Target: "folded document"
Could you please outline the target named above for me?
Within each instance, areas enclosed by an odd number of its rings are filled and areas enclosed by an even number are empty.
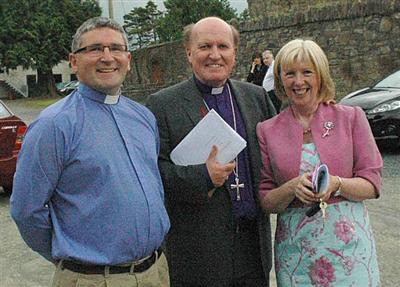
[[[220,115],[212,108],[207,114],[186,136],[173,150],[170,155],[171,160],[177,165],[184,165],[182,166],[201,164],[205,163],[211,151],[213,145],[218,147],[217,161],[223,164],[227,163],[235,159],[238,154],[246,147],[246,141],[220,117]]]

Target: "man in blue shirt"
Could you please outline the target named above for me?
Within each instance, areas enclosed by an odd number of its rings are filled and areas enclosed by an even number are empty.
[[[160,248],[170,224],[164,205],[164,192],[157,164],[159,149],[159,138],[155,118],[147,108],[121,95],[120,88],[130,67],[131,53],[127,50],[128,42],[121,25],[107,18],[99,17],[90,19],[81,25],[73,39],[70,63],[80,82],[78,89],[68,96],[43,111],[37,120],[29,126],[18,161],[11,201],[11,213],[27,245],[57,266],[52,286],[104,286],[105,283],[115,286],[169,286],[168,264]]]

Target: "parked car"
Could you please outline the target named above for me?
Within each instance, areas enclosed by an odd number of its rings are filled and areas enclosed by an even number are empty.
[[[374,85],[373,86],[356,91],[344,97],[339,103],[352,106],[360,106],[365,112],[376,140],[393,140],[400,147],[400,69],[398,71],[386,77]]]
[[[14,174],[16,169],[16,163],[18,154],[21,148],[22,143],[27,126],[19,117],[15,116],[7,106],[0,99],[0,184],[3,188],[4,192],[11,194]]]
[[[79,81],[75,80],[74,81],[66,82],[61,82],[56,84],[56,87],[58,91],[64,95],[66,95],[73,91],[74,90],[79,86]]]

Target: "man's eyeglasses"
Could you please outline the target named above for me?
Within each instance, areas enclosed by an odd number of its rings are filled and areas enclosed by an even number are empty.
[[[116,56],[122,55],[124,53],[128,51],[128,50],[126,45],[116,44],[105,45],[99,44],[92,44],[94,45],[89,45],[78,49],[73,52],[73,54],[84,53],[90,56],[99,56],[103,54],[105,48],[108,48],[111,55]]]

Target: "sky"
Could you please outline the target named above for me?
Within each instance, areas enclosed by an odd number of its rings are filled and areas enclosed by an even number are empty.
[[[131,11],[135,7],[145,7],[148,1],[149,0],[112,0],[113,5],[113,9],[114,19],[123,25],[123,16]],[[248,7],[247,0],[229,0],[230,6],[236,9],[238,13],[241,13],[244,9]],[[102,16],[109,16],[108,11],[108,0],[100,0],[98,1],[103,10]],[[157,6],[160,11],[164,10],[164,6],[163,4],[164,0],[152,0]]]

